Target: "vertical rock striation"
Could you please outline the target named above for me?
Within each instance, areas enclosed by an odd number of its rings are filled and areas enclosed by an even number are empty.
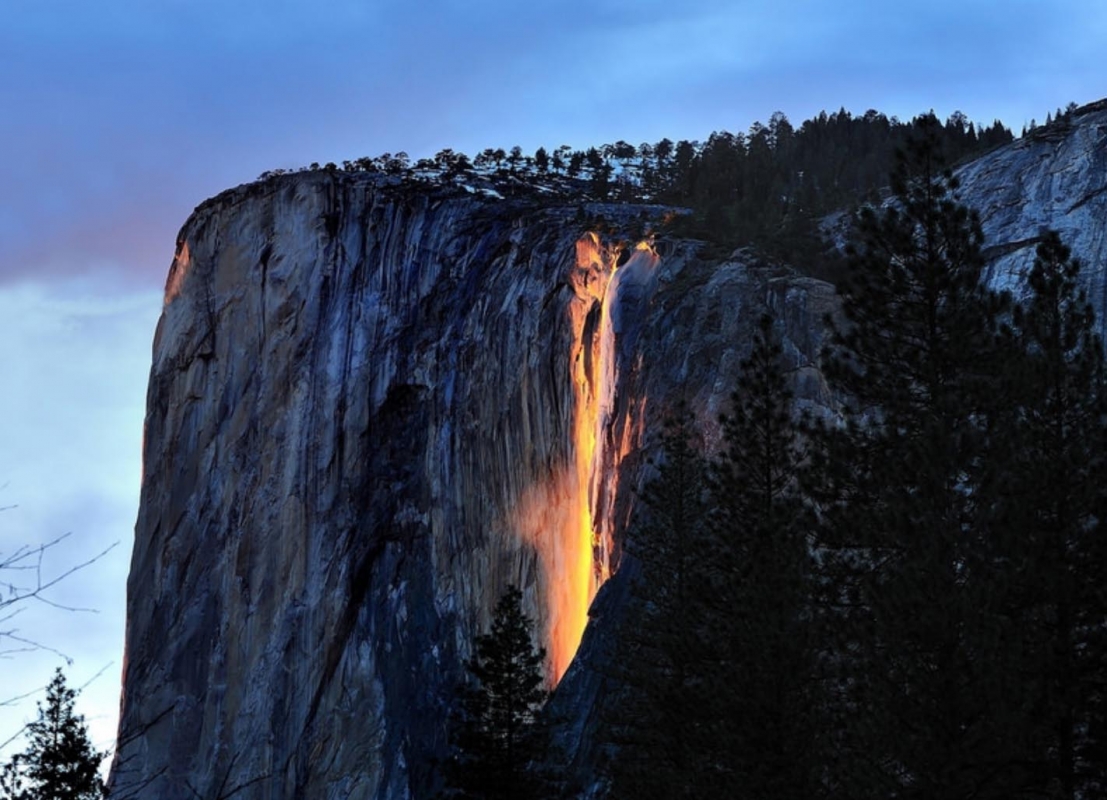
[[[576,264],[576,243],[584,231],[571,210],[532,208],[381,184],[365,177],[310,173],[233,190],[202,206],[181,231],[154,345],[144,444],[144,482],[128,591],[127,656],[120,739],[111,782],[116,797],[419,797],[432,779],[430,759],[441,751],[447,698],[466,648],[506,584],[517,583],[546,635],[563,622],[551,602],[579,550],[562,543],[562,524],[519,530],[517,508],[539,491],[554,515],[576,510],[575,403],[571,352],[589,350],[598,331],[573,325],[594,318],[599,298],[578,296],[580,274],[605,279],[610,263]],[[579,637],[589,596],[580,603]]]

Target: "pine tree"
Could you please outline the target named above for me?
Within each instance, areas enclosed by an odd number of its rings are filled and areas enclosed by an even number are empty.
[[[1102,623],[1107,613],[1102,519],[1107,508],[1107,489],[1104,482],[1107,454],[1107,391],[1102,342],[1095,332],[1095,315],[1078,281],[1080,267],[1056,232],[1047,232],[1028,277],[1030,297],[1014,314],[1013,327],[1021,357],[1014,363],[1007,393],[1014,411],[1007,450],[997,464],[994,540],[1001,548],[1009,575],[1003,586],[1024,666],[1016,678],[1027,719],[1036,751],[1026,760],[1035,766],[1025,782],[1043,796],[1066,798],[1091,797],[1107,792],[1107,696],[1107,642]]]
[[[843,321],[832,324],[832,343],[824,360],[828,379],[846,398],[841,425],[817,424],[806,485],[820,512],[819,560],[825,569],[825,603],[838,635],[833,663],[839,670],[837,708],[841,715],[840,768],[832,780],[847,797],[992,797],[997,755],[987,669],[994,666],[982,647],[996,621],[986,613],[987,582],[975,574],[981,471],[987,456],[987,422],[996,399],[996,320],[1006,301],[983,286],[982,236],[976,216],[956,200],[957,181],[943,168],[938,145],[939,122],[931,116],[917,121],[922,136],[902,155],[893,179],[894,201],[882,210],[866,209],[859,216],[855,241],[847,250],[848,273],[841,289]]]
[[[77,692],[67,687],[64,675],[59,667],[47,689],[46,704],[38,703],[38,719],[28,725],[29,743],[25,751],[14,759],[5,770],[0,782],[9,800],[93,800],[104,796],[104,789],[98,775],[99,764],[106,755],[93,750],[83,715],[74,714],[74,706]]]
[[[533,647],[531,622],[521,610],[522,593],[511,585],[497,603],[490,632],[477,637],[474,656],[466,664],[471,682],[461,691],[459,712],[451,731],[452,757],[447,767],[447,797],[486,800],[523,800],[542,796],[540,783],[533,771],[533,761],[542,751],[542,738],[537,715],[547,696],[542,669],[546,651]]]
[[[0,771],[0,797],[4,800],[24,800],[28,797],[24,781],[22,766],[22,754],[16,754]]]
[[[792,396],[784,374],[782,346],[774,334],[772,317],[766,313],[760,318],[751,353],[741,364],[738,387],[731,396],[732,412],[722,417],[724,451],[712,467],[712,487],[715,504],[714,526],[728,536],[740,537],[745,540],[736,544],[742,549],[777,543],[767,541],[768,533],[791,523],[797,503],[794,481],[800,457],[792,415]],[[739,551],[740,560],[746,562],[755,554]],[[758,541],[760,533],[765,533],[765,542]]]
[[[548,152],[544,147],[540,147],[535,151],[534,162],[538,172],[544,175],[549,171],[551,160]]]
[[[663,423],[661,456],[652,462],[658,473],[642,490],[643,511],[628,540],[627,558],[620,570],[638,570],[628,622],[620,627],[619,656],[613,667],[620,694],[615,717],[608,724],[617,755],[611,767],[611,796],[661,800],[716,796],[722,779],[715,768],[718,742],[715,738],[719,717],[704,680],[708,664],[718,664],[717,641],[712,638],[704,601],[709,555],[705,549],[706,486],[704,460],[694,446],[693,416],[682,401]]]
[[[751,354],[743,362],[730,414],[722,417],[724,449],[711,468],[712,511],[709,550],[715,573],[710,598],[716,607],[711,617],[722,624],[714,633],[723,654],[724,670],[719,670],[712,691],[724,719],[718,737],[735,784],[751,797],[813,797],[818,780],[818,752],[815,717],[821,705],[815,673],[816,653],[810,604],[812,569],[802,506],[796,487],[796,474],[802,458],[792,414],[792,396],[784,371],[782,347],[774,332],[772,316],[762,315]]]

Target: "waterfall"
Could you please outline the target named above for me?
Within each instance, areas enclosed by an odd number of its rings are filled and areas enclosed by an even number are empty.
[[[640,243],[624,266],[616,268],[619,250],[603,246],[598,235],[589,233],[577,242],[577,255],[570,280],[576,293],[568,309],[573,336],[568,375],[573,388],[572,463],[524,496],[515,510],[514,524],[538,552],[542,566],[547,620],[547,646],[553,683],[559,681],[574,656],[587,622],[588,609],[600,586],[610,575],[614,532],[613,515],[620,461],[636,442],[640,432],[625,424],[617,437],[620,389],[630,348],[624,346],[628,332],[632,344],[638,328],[634,312],[652,285],[652,278],[659,259],[647,242]]]

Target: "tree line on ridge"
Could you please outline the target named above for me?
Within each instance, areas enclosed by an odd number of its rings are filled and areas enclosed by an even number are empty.
[[[940,139],[945,152],[953,159],[968,158],[1013,140],[1012,132],[998,120],[987,126],[976,124],[959,111],[938,125],[932,112],[904,122],[871,109],[858,117],[843,109],[832,113],[824,112],[795,128],[781,111],[773,114],[766,125],[756,121],[746,133],[714,132],[704,141],[662,139],[637,145],[622,141],[577,150],[567,145],[525,153],[521,147],[487,148],[473,156],[445,148],[432,157],[413,160],[403,152],[321,165],[315,162],[305,169],[381,173],[410,181],[446,186],[485,178],[498,193],[544,201],[559,199],[665,204],[692,209],[691,216],[677,218],[674,233],[730,246],[754,244],[770,255],[798,264],[817,258],[824,249],[817,222],[827,213],[875,196],[882,186],[893,154],[924,126]],[[286,171],[275,170],[262,174],[263,179]]]

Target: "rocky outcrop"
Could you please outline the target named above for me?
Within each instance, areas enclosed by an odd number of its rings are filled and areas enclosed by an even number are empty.
[[[444,743],[446,706],[469,646],[506,584],[518,584],[548,650],[561,716],[558,752],[568,773],[586,778],[596,762],[594,719],[605,695],[603,628],[617,625],[630,571],[619,573],[620,545],[657,441],[658,422],[678,396],[690,401],[709,450],[758,317],[766,306],[776,312],[802,405],[831,404],[816,364],[832,288],[739,252],[720,264],[698,260],[694,243],[652,240],[648,229],[665,210],[633,207],[567,208],[399,185],[368,176],[318,172],[278,177],[225,193],[200,207],[181,232],[154,345],[144,445],[144,481],[130,578],[122,721],[112,780],[114,798],[415,798],[427,796]],[[1107,297],[1103,274],[1107,111],[1094,108],[962,168],[962,197],[980,210],[990,247],[992,280],[1017,287],[1043,227],[1058,227],[1089,266],[1085,276],[1102,319]],[[594,619],[571,666],[593,595],[613,571],[592,608]]]
[[[1083,278],[1103,331],[1107,331],[1107,223],[1107,101],[1085,107],[1044,127],[1035,129],[1027,136],[976,160],[957,171],[963,185],[961,200],[979,212],[991,263],[990,277],[994,285],[1012,289],[1018,297],[1025,289],[1025,277],[1033,263],[1035,251],[1045,229],[1055,229],[1084,264]]]

